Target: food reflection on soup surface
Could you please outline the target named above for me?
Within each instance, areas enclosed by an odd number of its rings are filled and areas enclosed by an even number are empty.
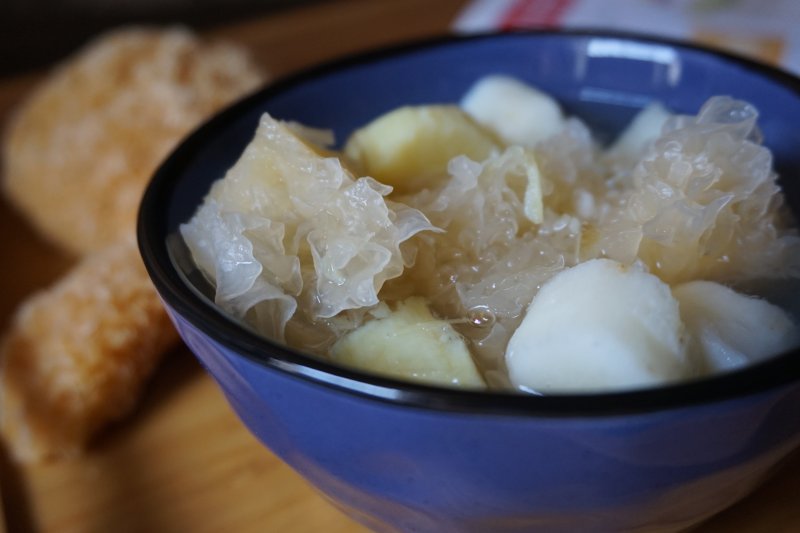
[[[340,151],[334,151],[332,133],[263,115],[254,137],[233,167],[213,186],[195,215],[179,229],[197,267],[215,288],[215,304],[265,336],[339,364],[390,377],[443,386],[517,391],[536,394],[614,391],[655,386],[732,370],[787,351],[800,343],[796,319],[789,310],[767,299],[768,287],[787,287],[800,276],[800,241],[757,125],[758,111],[748,103],[725,96],[713,96],[692,116],[673,114],[657,101],[642,109],[612,145],[602,148],[579,117],[566,116],[553,98],[517,80],[495,74],[477,81],[458,104],[410,106],[390,111],[354,132]]]

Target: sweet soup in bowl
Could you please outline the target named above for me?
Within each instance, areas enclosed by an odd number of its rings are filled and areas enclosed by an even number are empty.
[[[755,106],[727,96],[713,96],[693,115],[674,115],[657,102],[646,106],[608,148],[603,149],[578,117],[565,117],[555,99],[514,78],[489,74],[472,85],[459,105],[433,104],[395,108],[352,133],[341,152],[332,151],[333,133],[277,120],[265,112],[253,137],[234,166],[216,182],[195,215],[179,228],[196,264],[215,288],[215,301],[221,308],[272,339],[337,363],[398,378],[446,386],[518,390],[537,394],[628,389],[692,379],[740,367],[787,351],[800,343],[796,319],[756,293],[767,282],[787,285],[800,274],[800,241],[773,170],[771,151],[762,145]]]
[[[800,84],[793,76],[749,61],[682,44],[612,34],[543,32],[437,40],[346,59],[278,82],[223,112],[186,140],[161,167],[145,194],[139,218],[140,247],[148,270],[184,340],[215,379],[240,419],[263,443],[355,519],[379,531],[667,531],[690,527],[742,498],[800,444],[800,363],[797,350],[796,236],[792,213],[798,204]]]

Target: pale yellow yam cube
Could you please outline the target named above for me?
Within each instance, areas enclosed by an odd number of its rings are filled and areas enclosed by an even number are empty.
[[[381,116],[354,133],[346,144],[344,152],[361,172],[391,186],[399,193],[411,193],[436,186],[446,179],[448,162],[455,156],[464,155],[476,161],[482,161],[494,151],[500,150],[494,135],[482,127],[457,106],[439,105],[402,107]]]
[[[333,360],[344,365],[390,377],[437,385],[472,388],[484,388],[485,384],[478,372],[462,337],[445,321],[433,317],[424,299],[417,297],[412,297],[399,304],[387,317],[371,321],[348,334],[335,343],[331,353]]]

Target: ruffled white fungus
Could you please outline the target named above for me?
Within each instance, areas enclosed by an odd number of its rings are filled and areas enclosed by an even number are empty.
[[[418,211],[384,198],[392,189],[368,177],[355,179],[336,158],[321,157],[283,124],[264,114],[253,140],[224,178],[216,182],[203,204],[189,223],[181,225],[181,232],[199,267],[216,285],[216,303],[238,317],[246,317],[266,334],[283,339],[284,327],[300,306],[308,320],[331,318],[343,311],[373,306],[379,303],[378,293],[386,280],[399,276],[410,262],[410,253],[401,251],[401,244],[416,233],[433,228],[424,215]]]

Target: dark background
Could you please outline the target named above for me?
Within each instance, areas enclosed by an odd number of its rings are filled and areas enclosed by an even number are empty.
[[[4,76],[39,69],[65,57],[89,39],[105,29],[125,24],[183,24],[201,30],[205,27],[240,20],[304,3],[310,3],[315,0],[28,0],[0,0],[0,76]]]

